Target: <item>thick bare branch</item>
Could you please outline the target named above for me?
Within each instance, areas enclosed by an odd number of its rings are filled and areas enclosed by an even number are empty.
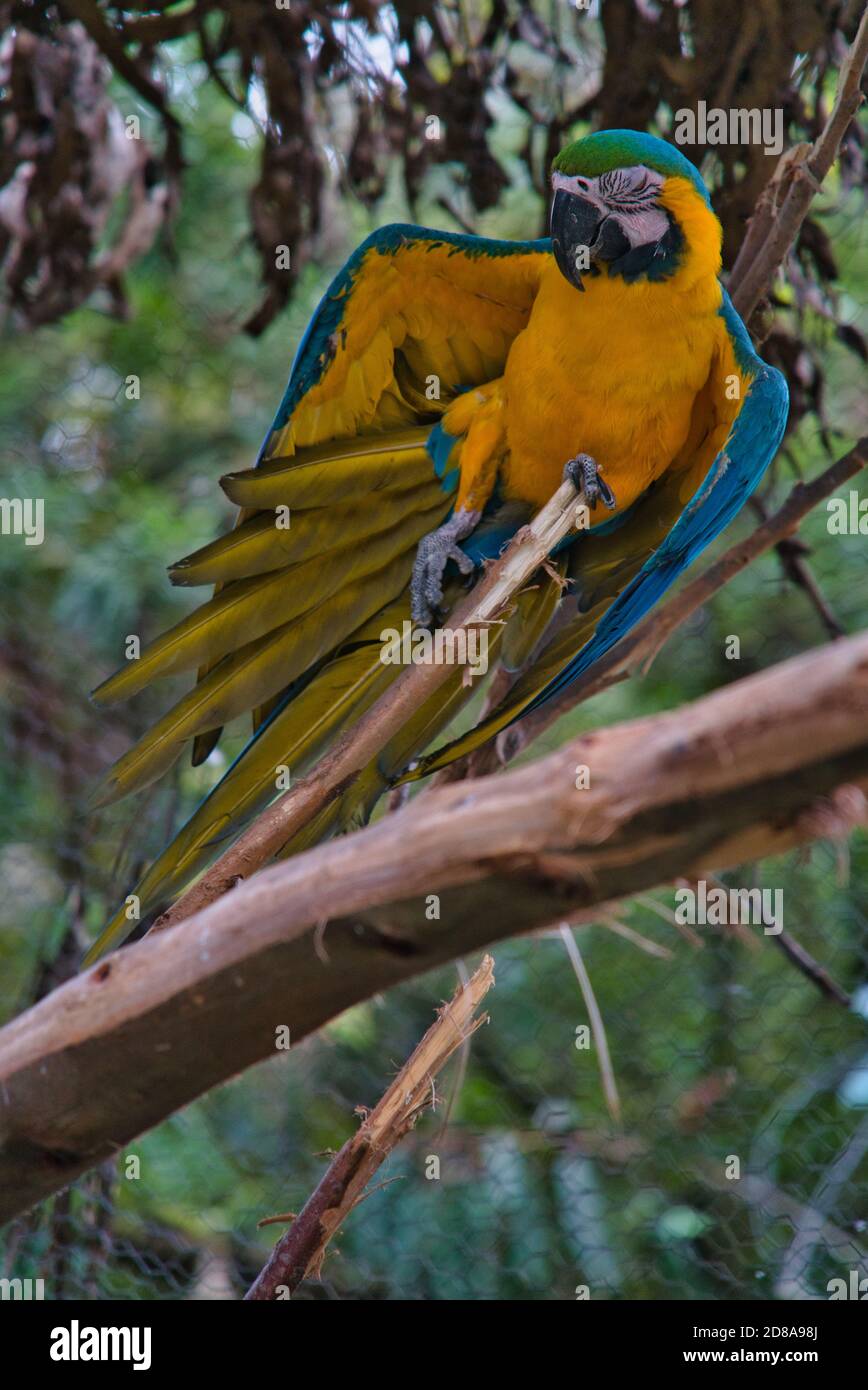
[[[358,1001],[502,937],[599,915],[599,907],[658,885],[775,854],[826,834],[843,835],[864,818],[868,783],[868,633],[805,654],[670,713],[588,734],[525,768],[432,791],[369,828],[264,870],[192,918],[183,929],[150,936],[63,986],[0,1032],[0,1221],[62,1187],[200,1093],[275,1051],[275,1029],[289,1026],[294,1043]],[[590,769],[590,787],[575,789],[578,765]],[[427,911],[431,893],[439,899],[439,915]]]

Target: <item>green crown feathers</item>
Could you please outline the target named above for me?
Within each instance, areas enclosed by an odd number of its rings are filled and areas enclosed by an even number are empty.
[[[691,181],[705,202],[709,202],[708,192],[698,170],[676,147],[657,137],[638,131],[616,129],[594,133],[567,145],[554,159],[552,169],[568,176],[579,175],[594,177],[617,168],[641,164],[668,177],[682,177]]]

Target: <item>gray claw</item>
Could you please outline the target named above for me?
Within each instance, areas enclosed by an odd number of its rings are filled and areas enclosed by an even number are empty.
[[[599,499],[607,508],[612,509],[616,506],[616,497],[602,477],[602,469],[590,455],[579,454],[567,462],[564,467],[564,479],[570,479],[576,488],[584,497],[591,510],[595,510]]]
[[[453,560],[463,575],[470,575],[475,568],[473,560],[460,549],[458,542],[470,535],[478,523],[481,512],[463,510],[454,513],[452,517],[435,531],[423,537],[418,546],[411,579],[411,615],[415,622],[429,627],[436,621],[436,612],[443,598],[443,577],[448,561]]]

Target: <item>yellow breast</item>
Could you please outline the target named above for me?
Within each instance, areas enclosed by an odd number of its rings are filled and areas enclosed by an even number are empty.
[[[694,400],[706,380],[720,335],[719,238],[719,223],[703,206],[684,265],[667,281],[630,283],[604,274],[586,277],[584,293],[569,285],[552,261],[544,273],[528,326],[515,340],[505,369],[508,457],[503,481],[506,494],[541,506],[558,486],[565,462],[579,452],[589,453],[601,466],[622,510],[671,465],[688,436]],[[692,204],[678,210],[679,220],[694,213]]]

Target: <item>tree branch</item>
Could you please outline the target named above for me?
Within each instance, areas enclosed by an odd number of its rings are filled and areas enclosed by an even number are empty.
[[[649,665],[675,631],[738,574],[763,553],[785,542],[797,529],[804,517],[868,465],[868,436],[811,482],[796,484],[783,506],[743,541],[739,541],[671,599],[653,610],[566,692],[504,731],[495,745],[486,745],[471,756],[467,775],[480,775],[512,760],[563,715],[581,703]],[[458,780],[457,776],[449,778],[450,768],[445,768],[442,780]]]
[[[795,536],[790,536],[776,543],[775,548],[783,571],[789,580],[804,591],[815,610],[829,637],[833,640],[845,635],[845,630],[833,611],[806,559],[811,548]],[[751,499],[751,508],[764,524],[769,518],[769,511],[764,501],[755,494]]]
[[[267,863],[292,837],[351,783],[431,694],[454,673],[452,664],[409,666],[374,705],[337,742],[308,775],[267,808],[193,886],[154,924],[153,930],[162,930],[182,921]],[[578,506],[583,505],[583,495],[566,480],[546,505],[513,538],[503,555],[487,569],[468,597],[450,614],[449,625],[453,632],[487,626],[501,617],[511,600],[576,523]]]
[[[504,732],[499,739],[438,776],[438,784],[489,772],[515,756],[565,712],[648,663],[679,626],[756,557],[792,535],[802,518],[868,464],[868,439],[864,439],[810,484],[797,484],[783,507],[745,542],[741,542],[661,608],[656,609],[564,694]],[[410,667],[309,775],[264,812],[179,900],[153,924],[152,932],[175,926],[261,868],[381,750],[411,712],[448,677],[450,667]],[[539,564],[546,538],[568,532],[581,499],[566,482],[544,510],[514,539],[502,558],[488,572],[449,621],[453,629],[491,620],[480,614],[496,614]]]
[[[451,1001],[440,1009],[436,1020],[354,1136],[345,1143],[287,1233],[279,1240],[266,1264],[245,1296],[247,1300],[261,1301],[288,1298],[305,1278],[319,1275],[328,1243],[347,1216],[367,1195],[365,1190],[378,1168],[415,1125],[420,1114],[435,1103],[434,1079],[458,1047],[462,1046],[487,1019],[487,1014],[474,1018],[477,1007],[494,983],[493,959],[487,954],[471,979],[458,987]]]
[[[868,11],[865,7],[856,36],[840,72],[834,105],[822,132],[813,145],[788,151],[782,158],[774,176],[762,193],[730,278],[730,290],[735,308],[746,323],[759,304],[798,233],[814,197],[836,158],[847,127],[863,100],[859,85],[868,59]]]
[[[372,826],[266,869],[189,920],[183,931],[152,935],[62,986],[0,1032],[0,1220],[7,1219],[70,1182],[202,1092],[275,1052],[275,1029],[290,1027],[293,1044],[357,1002],[500,938],[539,929],[557,920],[590,920],[602,906],[658,885],[764,857],[864,822],[868,781],[868,633],[802,655],[669,713],[588,734],[525,768],[430,792]],[[581,763],[590,767],[590,787],[577,791],[575,769]]]

